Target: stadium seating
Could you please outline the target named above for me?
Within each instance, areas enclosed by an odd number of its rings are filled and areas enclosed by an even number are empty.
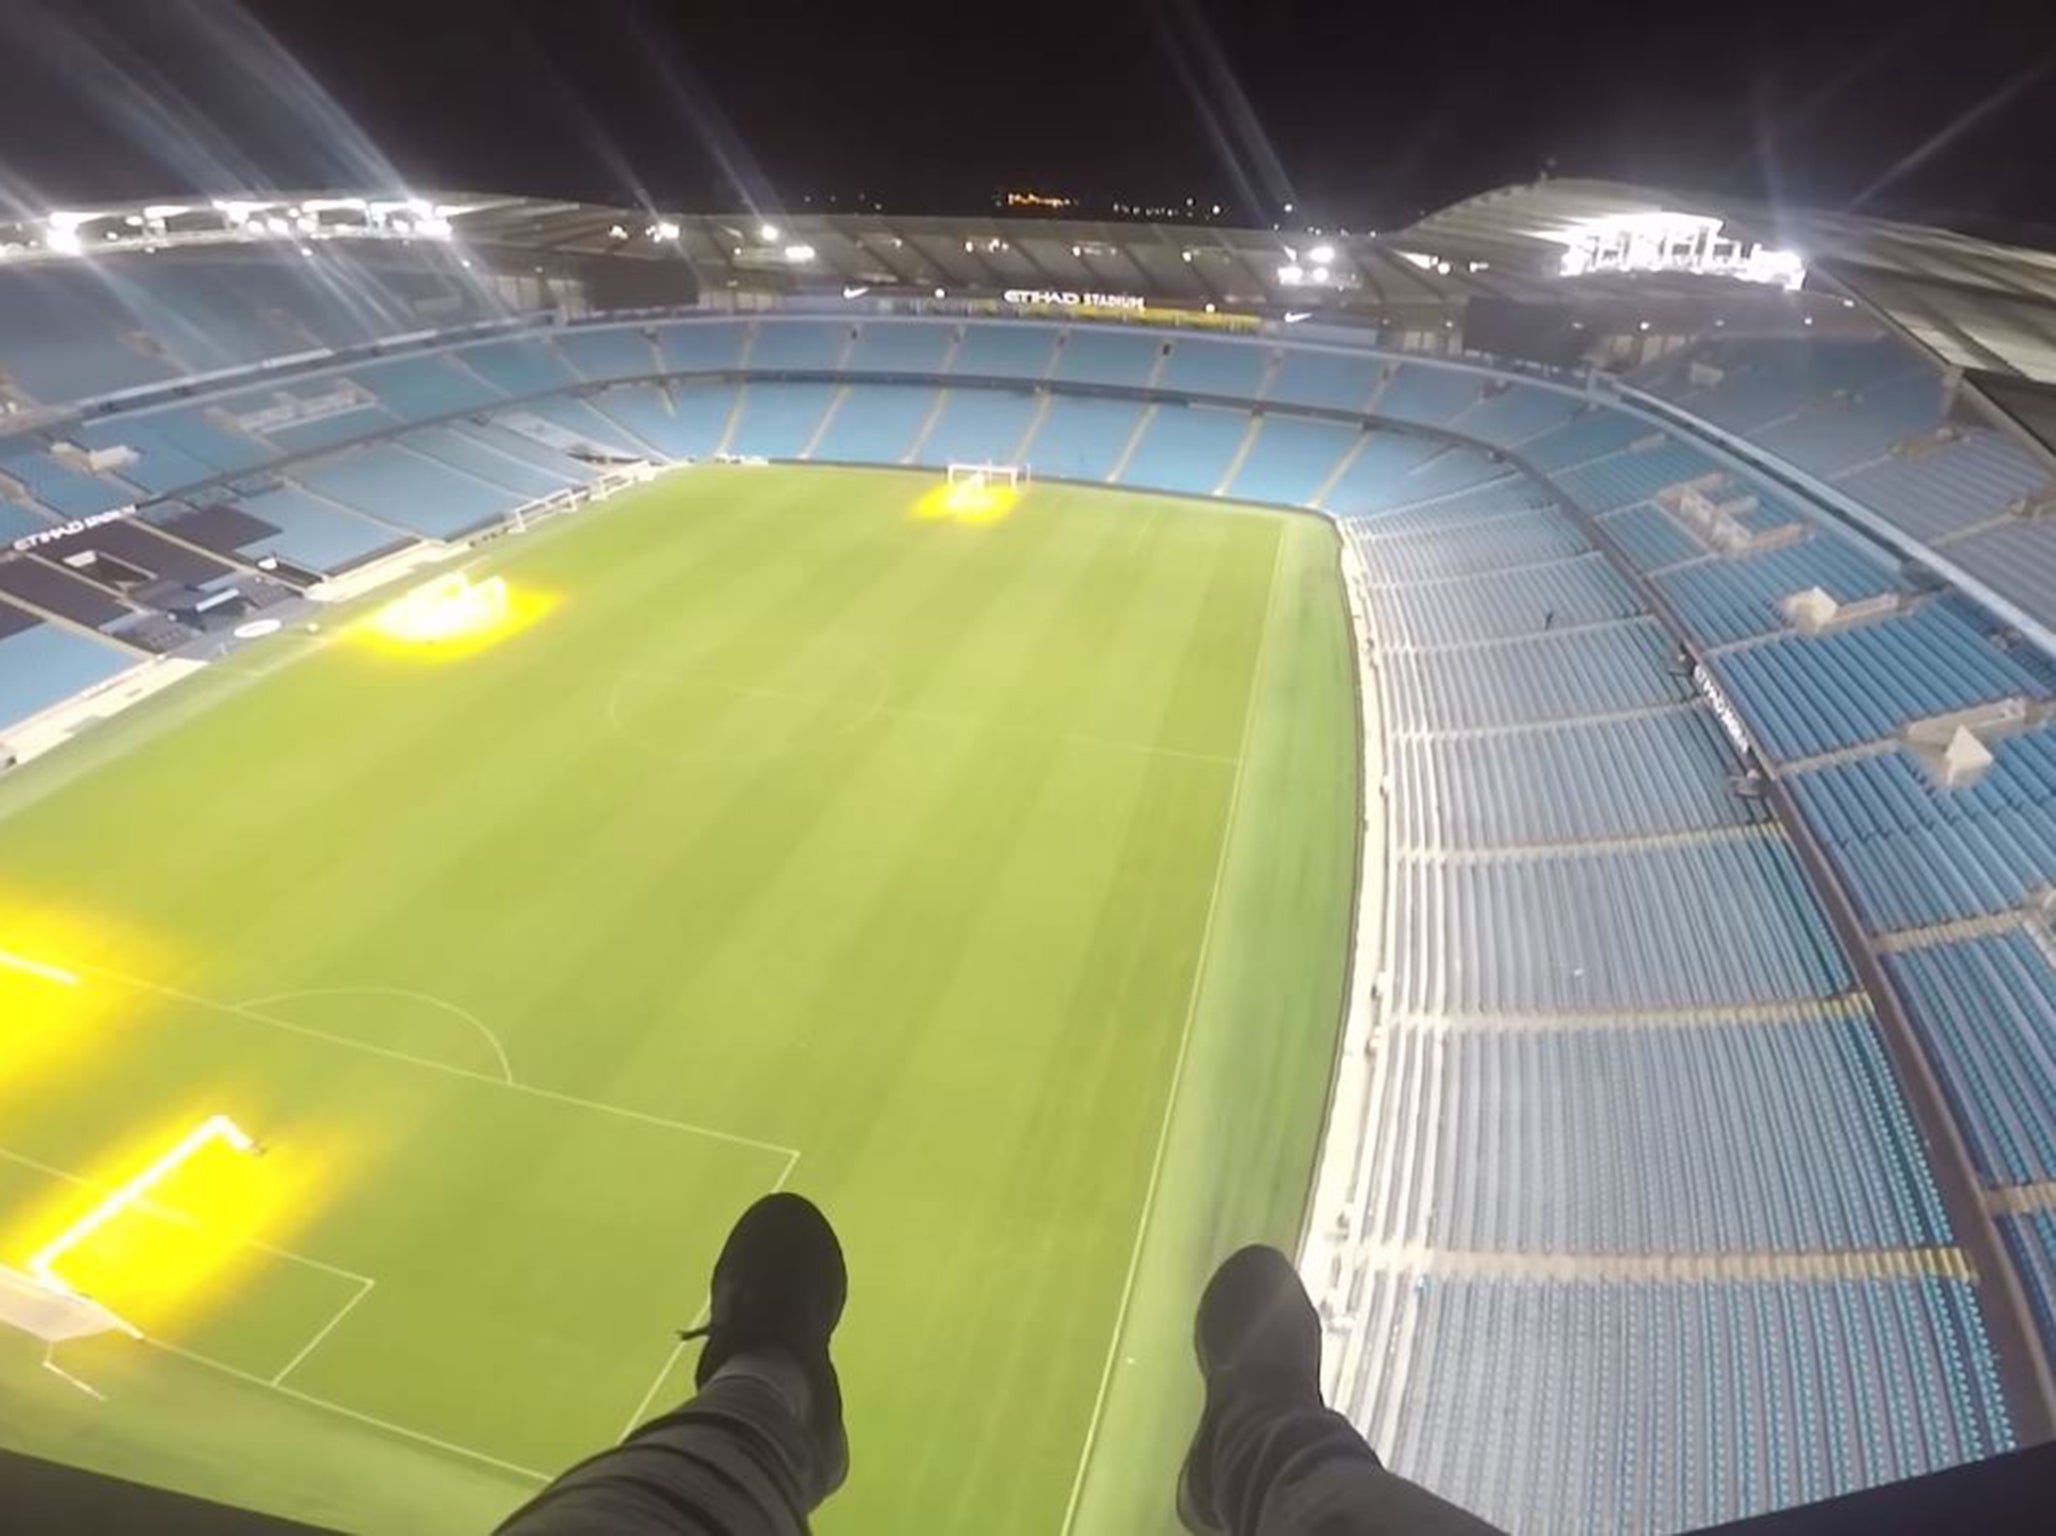
[[[1718,466],[1701,451],[1681,443],[1667,440],[1653,447],[1637,448],[1602,457],[1554,475],[1554,484],[1579,504],[1593,511],[1603,511],[1641,501],[1668,487],[1717,472]]]
[[[1404,1372],[1373,1372],[1363,1386],[1363,1417],[1382,1427],[1378,1446],[1392,1466],[1509,1529],[1570,1532],[1692,1529],[1990,1455],[2015,1443],[1993,1356],[1969,1283],[1930,1276],[1863,1280],[1542,1283],[1429,1273],[1393,1306],[1412,1342]],[[1489,1381],[1493,1419],[1519,1433],[1477,1433],[1480,1392]],[[1645,1383],[1645,1390],[1621,1395],[1621,1382]]]
[[[888,464],[901,462],[912,448],[924,424],[936,410],[939,392],[931,386],[869,384],[847,386],[809,456],[815,461]],[[994,435],[1005,432],[1001,426]]]
[[[13,725],[121,672],[138,659],[130,653],[45,622],[9,629],[7,624],[20,624],[22,611],[0,604],[6,620],[0,623],[0,729]]]
[[[1355,451],[1321,499],[1324,509],[1344,518],[1380,507],[1425,499],[1403,479],[1409,472],[1446,453],[1446,446],[1435,440],[1398,433],[1373,430],[1365,434]],[[1489,478],[1496,472],[1482,457],[1476,461],[1477,478]]]
[[[1980,1175],[1991,1184],[2021,1184],[2056,1178],[2056,998],[2056,972],[2042,943],[2026,931],[2009,932],[1889,953],[1885,961],[1944,1084]]]
[[[1047,377],[1055,360],[1059,332],[1053,328],[1036,325],[989,325],[968,325],[952,361],[950,372],[957,377],[1031,381]]]
[[[919,434],[911,461],[937,468],[952,462],[992,463],[1035,462],[1030,452],[1022,446],[1036,418],[1039,397],[1023,392],[982,388],[945,390],[928,424]],[[1037,465],[1048,475],[1061,475],[1061,468]],[[1128,406],[1131,421],[1136,408]]]
[[[1193,495],[1209,495],[1225,477],[1249,431],[1252,418],[1247,411],[1164,403],[1154,406],[1116,481],[1122,485]]]
[[[447,357],[436,356],[400,359],[352,369],[350,377],[376,395],[394,416],[409,421],[431,420],[503,403],[505,395]]]
[[[233,509],[270,527],[267,533],[261,527],[234,545],[233,552],[250,561],[274,554],[312,571],[334,574],[407,542],[407,535],[402,529],[371,521],[334,501],[319,499],[293,487],[283,486],[243,498]],[[175,519],[166,526],[183,535],[189,531]],[[220,547],[194,530],[191,536],[211,547]]]
[[[1373,392],[1381,382],[1381,366],[1376,358],[1345,352],[1295,348],[1285,351],[1264,397],[1270,402],[1362,414],[1367,410]]]
[[[1047,403],[1021,455],[1046,477],[1101,482],[1111,473],[1132,440],[1143,417],[1143,408],[1132,401],[1055,394],[1044,397]]]
[[[1308,505],[1363,433],[1356,424],[1267,414],[1223,494],[1236,498],[1286,505]]]
[[[1581,403],[1576,396],[1531,385],[1511,384],[1493,393],[1490,389],[1463,413],[1461,427],[1462,434],[1499,446],[1510,447],[1541,435],[1567,423]]]
[[[528,462],[494,450],[448,426],[434,426],[408,434],[399,440],[407,448],[434,458],[452,468],[527,498],[541,498],[563,490],[567,482],[557,475]]]
[[[1402,736],[1389,746],[1394,766],[1390,832],[1397,846],[1410,850],[1461,850],[1576,843],[1666,834],[1764,821],[1769,815],[1760,799],[1737,794],[1732,781],[1739,765],[1708,711],[1697,705],[1617,719],[1537,725],[1512,742],[1499,735]]]
[[[16,442],[0,444],[0,475],[17,484],[44,507],[66,518],[101,512],[131,500],[120,485],[108,479],[65,466],[40,448]]]
[[[1156,382],[1163,389],[1246,401],[1259,396],[1271,358],[1266,348],[1247,342],[1230,342],[1187,337],[1175,341]]]
[[[780,320],[760,318],[748,359],[752,371],[771,373],[786,371],[829,371],[836,368],[850,343],[850,328],[846,323],[821,320]]]
[[[1347,525],[1346,534],[1364,552],[1374,571],[1399,582],[1470,576],[1493,570],[1580,555],[1589,548],[1580,533],[1560,514],[1550,509],[1526,509],[1512,514],[1452,521],[1451,527],[1434,526],[1435,507],[1424,507],[1417,518],[1383,517],[1357,520]]]
[[[25,505],[0,499],[0,544],[50,529],[56,520]]]
[[[2050,485],[2051,474],[2017,446],[1992,431],[1973,430],[1957,440],[1919,454],[1893,454],[1838,478],[1837,486],[1918,539],[1935,541],[2004,515],[2011,503]]]
[[[1769,753],[1784,760],[1800,759],[1887,737],[1908,721],[2009,697],[2041,698],[2047,692],[2038,676],[1940,603],[1926,603],[1912,613],[1813,636],[1793,634],[1716,656],[1713,665]]]
[[[777,459],[798,459],[811,442],[837,389],[829,384],[760,382],[745,387],[726,450],[739,455]]]
[[[2001,1235],[2021,1277],[2044,1348],[2056,1350],[2056,1208],[2047,1208],[2015,1217],[2001,1216],[1997,1222]]]
[[[732,370],[740,366],[748,337],[746,323],[738,321],[711,320],[661,325],[655,331],[660,359],[667,370],[682,373],[700,373]]]
[[[1694,638],[1707,645],[1729,644],[1790,627],[1779,605],[1782,599],[1818,587],[1840,602],[1857,601],[1904,587],[1887,567],[1866,556],[1847,540],[1822,537],[1731,558],[1713,558],[1670,570],[1656,578],[1672,609]]]
[[[661,367],[657,354],[642,331],[636,328],[615,326],[589,329],[568,329],[555,338],[558,350],[580,376],[594,382],[648,377],[658,373]]]
[[[1867,1011],[1812,1010],[1803,1015],[1730,1024],[1713,1017],[1655,1029],[1616,1021],[1596,1027],[1394,1026],[1370,1119],[1379,1140],[1382,1180],[1368,1194],[1366,1236],[1371,1242],[1477,1252],[1686,1254],[1857,1251],[1947,1243],[1950,1229],[1874,1021]],[[1437,1106],[1432,1117],[1410,1109],[1427,1101]]]
[[[544,339],[523,339],[479,344],[462,349],[454,355],[483,380],[510,397],[521,398],[573,386],[580,380],[560,354]]]
[[[1067,383],[1138,387],[1148,384],[1156,370],[1165,342],[1156,334],[1074,327],[1065,333],[1052,378]],[[960,359],[958,372],[965,371]]]
[[[401,530],[433,538],[453,538],[499,518],[526,498],[459,472],[396,444],[373,445],[294,467],[292,476],[306,489],[340,505],[375,518]]]
[[[1865,757],[1793,776],[1791,787],[1867,924],[1876,932],[1925,926],[2018,908],[2037,890],[2056,885],[2056,732],[2046,729],[1993,741],[1993,765],[1974,785],[1943,789],[1903,750]]]
[[[934,322],[877,320],[863,324],[843,368],[851,374],[902,373],[930,376],[943,372],[957,340],[954,327]]]
[[[1374,410],[1378,415],[1402,422],[1441,427],[1478,402],[1485,380],[1474,372],[1439,368],[1423,364],[1397,364],[1374,400]]]

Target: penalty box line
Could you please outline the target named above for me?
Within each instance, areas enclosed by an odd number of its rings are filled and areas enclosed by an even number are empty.
[[[74,966],[78,971],[181,1003],[349,1049],[479,1083],[502,1090],[756,1150],[788,1160],[799,1157],[796,1149],[748,1136],[535,1085],[334,1033],[268,1013],[247,1004],[231,1003],[95,965],[81,963]]]
[[[685,1349],[686,1340],[681,1338],[673,1343],[658,1372],[617,1435],[617,1443],[627,1438],[644,1420],[650,1408],[674,1370]],[[784,1190],[800,1157],[799,1152],[791,1153],[769,1193],[778,1193]],[[703,1303],[686,1330],[697,1330],[706,1324],[709,1316],[709,1304]]]
[[[357,1289],[271,1379],[269,1384],[276,1385],[305,1362],[357,1305],[370,1293],[376,1283],[371,1276],[251,1237],[239,1240],[239,1246],[351,1282]],[[49,1164],[0,1145],[0,1159],[42,1175],[90,1188],[96,1182],[74,1171]],[[199,1226],[197,1220],[187,1212],[146,1197],[136,1203],[135,1210],[189,1227]],[[146,1336],[146,1342],[171,1347]],[[229,1368],[219,1361],[207,1362]]]

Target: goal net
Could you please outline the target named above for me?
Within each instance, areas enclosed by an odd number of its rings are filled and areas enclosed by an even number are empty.
[[[960,486],[974,490],[989,487],[1002,487],[1016,492],[1025,487],[1029,473],[1026,465],[986,463],[964,463],[952,462],[947,466],[948,482],[953,489]]]

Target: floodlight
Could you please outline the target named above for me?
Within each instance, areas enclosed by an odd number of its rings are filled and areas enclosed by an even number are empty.
[[[768,243],[777,241],[780,237],[781,232],[778,226],[772,223],[767,222],[760,225],[758,232],[760,239]]]
[[[941,286],[937,286],[934,290],[934,297],[937,299],[942,299],[946,297],[946,292],[945,288]]]
[[[89,214],[70,212],[52,212],[47,219],[46,245],[52,250],[64,254],[79,254],[84,247],[80,227],[90,218]]]
[[[1310,275],[1311,281],[1317,284],[1326,284],[1330,279],[1330,270],[1326,265],[1315,266]]]
[[[1289,263],[1280,266],[1277,271],[1278,280],[1282,283],[1289,285],[1297,285],[1305,280],[1305,271],[1295,263]]]
[[[682,228],[676,221],[660,220],[652,227],[651,238],[662,241],[671,241],[679,238]]]
[[[1326,265],[1332,263],[1335,258],[1335,249],[1331,244],[1323,243],[1313,247],[1308,254],[1311,261],[1318,265]]]
[[[796,263],[804,263],[812,260],[816,253],[811,245],[803,243],[795,243],[786,246],[783,253],[786,260]]]
[[[610,227],[608,233],[611,238],[617,240],[625,240],[629,238],[628,232],[623,225],[616,223]]]

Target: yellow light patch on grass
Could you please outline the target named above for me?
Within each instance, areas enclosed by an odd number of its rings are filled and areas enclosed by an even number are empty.
[[[535,623],[557,603],[551,595],[511,587],[498,575],[475,583],[464,572],[452,572],[409,591],[351,626],[350,636],[372,649],[419,660],[442,661],[462,659],[497,644]]]
[[[1020,500],[1021,490],[1013,484],[974,477],[935,486],[920,497],[913,508],[913,514],[918,520],[990,524],[1004,518]]]
[[[162,949],[119,924],[9,892],[0,892],[0,1102],[18,1088],[47,1084],[48,1074],[62,1062],[80,1055],[128,1010],[127,989],[103,981],[93,968],[150,970],[165,969]]]
[[[169,1132],[162,1125],[110,1161],[102,1175],[63,1185],[52,1198],[14,1223],[0,1257],[19,1264],[42,1283],[98,1302],[145,1332],[159,1333],[216,1303],[267,1259],[261,1244],[274,1242],[303,1217],[312,1195],[317,1159],[266,1152],[232,1120],[218,1113]]]

